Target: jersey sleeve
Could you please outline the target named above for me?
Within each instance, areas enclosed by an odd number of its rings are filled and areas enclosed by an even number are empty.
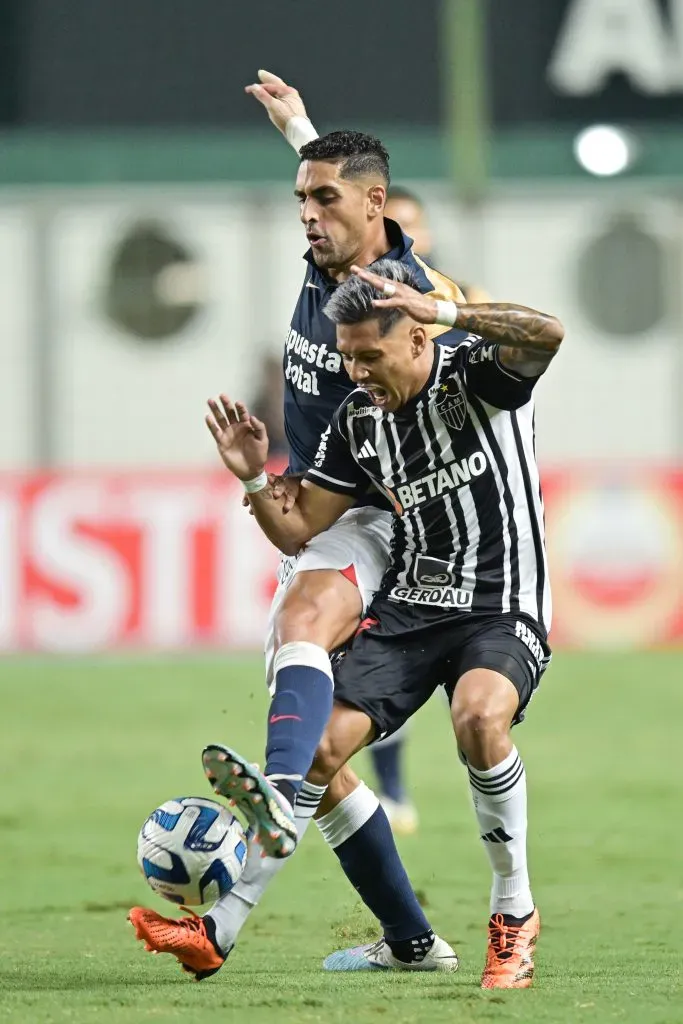
[[[346,402],[335,414],[332,420],[321,436],[319,446],[313,464],[307,472],[305,478],[323,489],[352,497],[361,496],[368,489],[368,478],[353,457],[348,438],[343,430],[342,423]]]
[[[487,403],[499,409],[512,410],[522,407],[531,399],[533,389],[540,376],[522,377],[502,364],[500,360],[500,346],[481,337],[470,334],[469,338],[459,349],[459,367],[468,390]]]

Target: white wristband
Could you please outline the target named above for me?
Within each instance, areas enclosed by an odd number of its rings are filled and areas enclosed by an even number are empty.
[[[268,483],[268,476],[264,469],[256,478],[242,481],[246,493],[248,494],[255,493],[264,489]]]
[[[435,323],[447,327],[454,327],[458,313],[458,307],[452,300],[436,300],[437,313]]]
[[[319,137],[315,128],[309,119],[301,116],[294,116],[286,123],[285,130],[286,139],[298,154],[301,148],[306,144]]]

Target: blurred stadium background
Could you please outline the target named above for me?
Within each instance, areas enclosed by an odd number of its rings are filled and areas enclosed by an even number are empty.
[[[493,296],[557,313],[567,327],[566,347],[538,390],[537,445],[544,478],[555,612],[556,690],[539,697],[538,722],[523,736],[539,830],[533,838],[542,894],[555,922],[547,934],[545,987],[566,986],[567,1008],[531,1002],[528,1017],[498,1006],[494,1019],[674,1021],[659,957],[671,954],[680,881],[675,825],[683,624],[683,1],[656,0],[345,0],[343,6],[308,0],[162,2],[158,0],[0,0],[0,640],[4,778],[11,779],[0,820],[10,910],[0,981],[15,989],[14,1020],[86,1020],[107,1005],[107,1022],[162,1010],[134,984],[156,983],[158,964],[143,964],[120,938],[124,906],[149,897],[134,879],[134,830],[152,806],[178,789],[203,791],[196,755],[199,744],[227,726],[258,754],[264,708],[258,655],[224,656],[260,649],[276,560],[220,469],[203,423],[204,399],[222,389],[254,401],[276,427],[280,413],[280,361],[303,271],[304,239],[291,190],[297,159],[243,88],[265,66],[299,88],[318,131],[354,126],[380,136],[390,149],[394,181],[422,197],[435,236],[435,265],[458,279],[479,284]],[[292,1017],[275,990],[264,938],[291,935],[303,965],[358,932],[346,922],[349,895],[323,849],[311,844],[306,908],[280,886],[240,968],[257,972],[240,998],[281,1020],[348,1020],[349,1006],[312,973]],[[417,721],[412,766],[423,831],[404,847],[411,869],[445,918],[450,860],[442,815],[458,765],[435,785],[418,753],[421,736],[440,757],[452,756],[440,706]],[[486,875],[463,791],[455,815],[468,841],[459,857],[482,890],[471,919],[483,921]],[[303,917],[326,899],[339,930],[310,942]],[[459,935],[474,987],[481,953],[481,929]],[[460,1022],[491,1020],[473,988],[461,998]],[[444,984],[431,989],[430,1021],[453,1019]],[[47,824],[49,863],[39,857],[27,808]],[[613,994],[626,961],[629,984],[648,994],[644,1002]],[[167,1006],[168,1020],[189,1013],[185,992]],[[225,1020],[239,1019],[228,987],[219,1004]],[[391,1019],[427,1019],[408,1001]],[[361,1020],[362,988],[354,985],[351,1018]],[[45,762],[55,785],[45,806]],[[626,892],[634,917],[620,922]],[[130,651],[121,662],[98,656]],[[598,922],[593,910],[611,892]]]

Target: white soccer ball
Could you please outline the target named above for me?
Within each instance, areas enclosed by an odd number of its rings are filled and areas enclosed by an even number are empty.
[[[196,797],[170,799],[156,809],[143,824],[138,837],[137,858],[140,869],[154,892],[175,903],[195,906],[214,901],[229,892],[242,874],[247,854],[247,838],[240,822],[226,807],[212,800]]]

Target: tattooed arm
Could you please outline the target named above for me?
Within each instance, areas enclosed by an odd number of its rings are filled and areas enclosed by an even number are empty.
[[[564,335],[564,328],[556,317],[526,307],[505,303],[474,305],[459,305],[454,326],[485,337],[488,341],[498,343],[500,363],[522,376],[536,376],[543,373],[558,350]]]
[[[498,354],[501,364],[522,377],[534,377],[542,374],[558,350],[564,334],[564,328],[557,318],[526,307],[505,303],[458,305],[454,327],[482,336],[487,341],[498,345]],[[392,282],[393,294],[389,297],[382,293],[386,280],[368,269],[353,266],[351,272],[375,287],[381,296],[371,302],[373,306],[379,308],[399,308],[419,323],[430,324],[437,322],[438,308],[435,298],[422,294],[404,283]]]

